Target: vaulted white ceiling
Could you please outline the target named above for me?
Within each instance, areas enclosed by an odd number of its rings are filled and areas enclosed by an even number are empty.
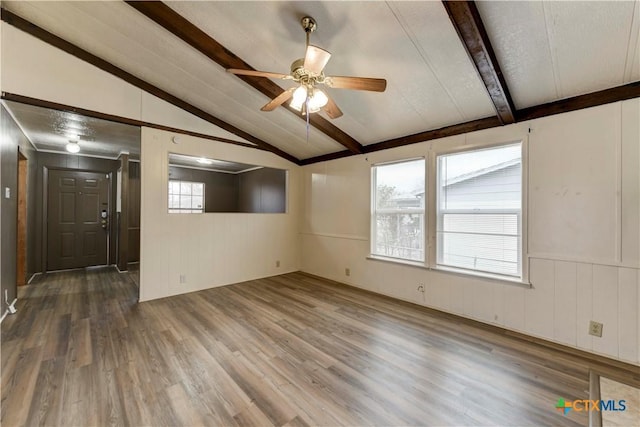
[[[440,1],[410,2],[307,2],[179,1],[166,4],[256,69],[287,73],[292,61],[304,55],[304,33],[298,22],[303,15],[314,16],[319,28],[311,37],[312,43],[330,51],[333,55],[325,70],[327,74],[386,78],[388,83],[385,93],[328,89],[345,115],[330,122],[364,145],[496,115],[494,107],[444,8]],[[283,108],[267,113],[259,110],[269,99],[124,2],[5,2],[1,5],[19,16],[300,159],[341,151],[344,147],[312,127],[306,142],[306,122]],[[637,1],[605,2],[486,2],[478,2],[478,8],[517,108],[522,108],[596,91],[640,80],[640,5]],[[284,89],[292,86],[289,81],[273,80]]]

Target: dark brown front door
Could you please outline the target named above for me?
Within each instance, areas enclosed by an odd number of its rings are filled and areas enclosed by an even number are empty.
[[[107,243],[109,218],[102,218],[102,211],[108,214],[109,210],[109,180],[104,173],[57,170],[50,170],[48,182],[47,224],[48,228],[47,237],[47,270],[59,270],[107,264]],[[106,220],[107,228],[103,228],[102,219]]]

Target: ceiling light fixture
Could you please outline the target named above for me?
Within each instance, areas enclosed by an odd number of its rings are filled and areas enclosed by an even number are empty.
[[[80,151],[79,140],[69,140],[69,142],[66,146],[66,150],[71,153],[77,153]]]
[[[304,85],[300,85],[293,93],[291,102],[289,103],[290,107],[305,114],[308,112],[313,113],[317,112],[328,103],[328,96],[320,89]]]
[[[206,165],[210,165],[213,164],[213,161],[209,159],[205,158],[199,158],[197,161],[198,163]]]

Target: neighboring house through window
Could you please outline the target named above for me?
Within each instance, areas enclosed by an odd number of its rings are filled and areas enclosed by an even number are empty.
[[[437,265],[506,276],[522,277],[522,174],[521,143],[497,147],[437,156]]]

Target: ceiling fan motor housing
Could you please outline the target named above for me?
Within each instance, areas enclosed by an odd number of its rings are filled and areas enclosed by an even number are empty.
[[[301,19],[301,24],[306,33],[314,32],[317,28],[317,24],[314,18],[307,16],[306,16]]]

